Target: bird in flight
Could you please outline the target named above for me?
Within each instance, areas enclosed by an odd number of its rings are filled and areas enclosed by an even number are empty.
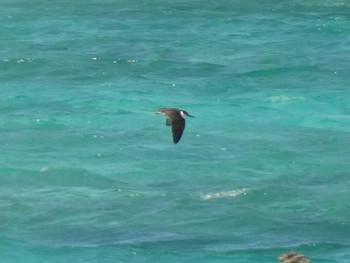
[[[153,111],[157,114],[164,115],[166,118],[166,125],[172,127],[173,140],[174,144],[177,144],[180,140],[182,135],[185,128],[185,118],[186,116],[193,117],[195,117],[191,115],[186,111],[174,108],[161,108]]]

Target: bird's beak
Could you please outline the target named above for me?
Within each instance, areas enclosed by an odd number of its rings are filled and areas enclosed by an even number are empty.
[[[195,116],[188,114],[187,116],[191,117],[195,117]]]

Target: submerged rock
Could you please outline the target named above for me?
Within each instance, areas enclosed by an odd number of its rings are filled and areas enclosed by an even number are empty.
[[[302,255],[298,254],[294,251],[292,251],[292,252],[284,254],[279,257],[279,259],[281,263],[310,263],[310,260],[309,260]]]

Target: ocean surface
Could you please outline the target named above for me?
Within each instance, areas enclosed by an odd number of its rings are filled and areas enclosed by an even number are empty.
[[[350,263],[350,2],[346,0],[236,1],[170,0],[129,1],[125,0],[50,1],[2,0],[0,22],[0,263],[27,262],[230,262],[245,263],[278,262],[278,255],[294,250],[319,263]],[[174,107],[186,110],[196,118],[188,118],[182,140],[176,145],[172,143],[171,128],[165,125],[165,118],[151,111],[161,107]]]

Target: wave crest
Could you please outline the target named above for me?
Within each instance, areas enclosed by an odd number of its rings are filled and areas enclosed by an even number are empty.
[[[223,198],[235,197],[240,195],[243,194],[245,195],[247,193],[248,189],[244,188],[240,189],[232,190],[228,191],[224,191],[209,193],[203,194],[201,195],[201,199],[206,200],[216,199]]]

